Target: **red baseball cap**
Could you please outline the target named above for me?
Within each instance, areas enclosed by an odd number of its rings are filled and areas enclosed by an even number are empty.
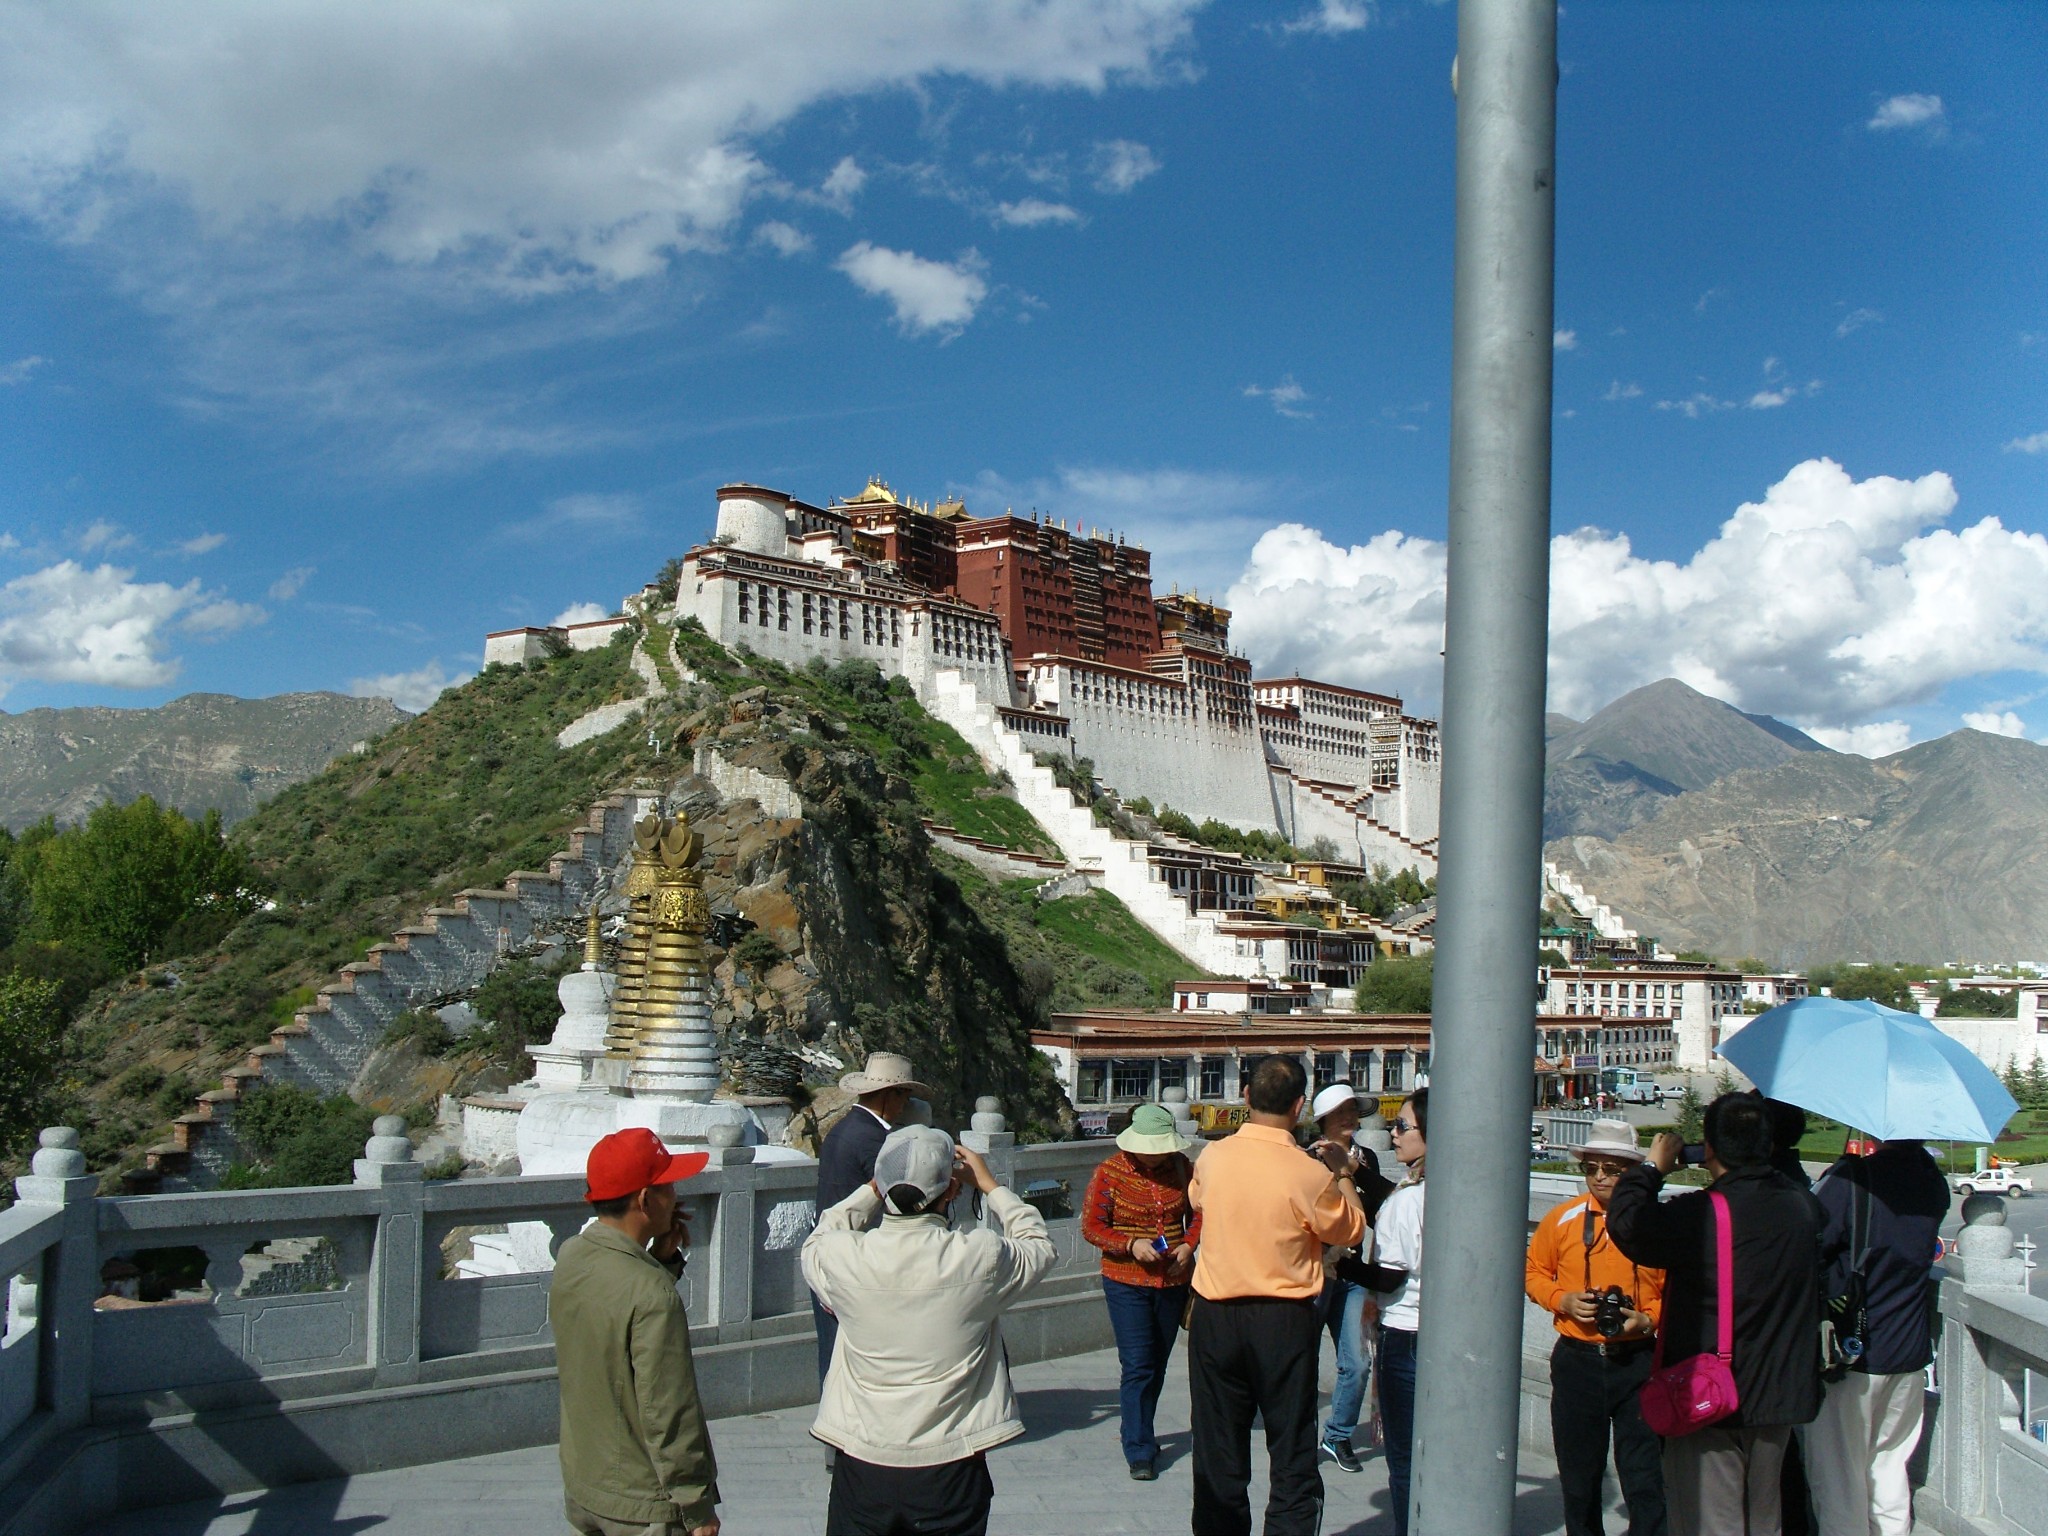
[[[709,1164],[709,1152],[671,1153],[653,1130],[642,1127],[618,1131],[602,1138],[592,1148],[586,1163],[587,1200],[594,1202],[628,1197],[656,1184],[670,1184],[696,1175]]]

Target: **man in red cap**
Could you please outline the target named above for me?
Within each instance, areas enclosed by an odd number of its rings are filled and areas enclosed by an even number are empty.
[[[561,1421],[560,1450],[567,1520],[583,1536],[718,1536],[716,1463],[698,1397],[684,1306],[677,1288],[689,1239],[674,1185],[706,1167],[708,1153],[672,1154],[650,1129],[636,1128],[610,1134],[595,1144],[586,1163],[587,1195],[597,1219],[560,1248],[548,1304],[557,1352]]]

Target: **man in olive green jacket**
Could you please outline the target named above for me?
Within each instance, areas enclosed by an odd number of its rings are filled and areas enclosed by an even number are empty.
[[[707,1154],[671,1155],[651,1130],[633,1129],[606,1136],[593,1148],[587,1163],[588,1194],[597,1219],[560,1249],[548,1304],[557,1352],[561,1419],[560,1452],[568,1523],[583,1536],[718,1536],[716,1464],[697,1393],[685,1308],[676,1288],[688,1239],[674,1185],[702,1170]]]

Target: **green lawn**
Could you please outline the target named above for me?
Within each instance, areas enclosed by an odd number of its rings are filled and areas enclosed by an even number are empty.
[[[2021,1109],[1993,1149],[1998,1158],[2023,1163],[2048,1162],[2048,1109]],[[1814,1115],[1799,1148],[1803,1160],[1826,1162],[1841,1156],[1850,1129],[1841,1124]],[[1975,1144],[1930,1142],[1929,1149],[1948,1172],[1967,1171],[1975,1166]]]

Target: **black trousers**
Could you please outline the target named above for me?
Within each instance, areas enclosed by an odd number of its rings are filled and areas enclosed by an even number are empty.
[[[993,1490],[984,1455],[931,1466],[893,1467],[862,1462],[841,1451],[835,1462],[825,1530],[827,1536],[986,1536]]]
[[[1666,1536],[1667,1522],[1661,1464],[1661,1440],[1642,1422],[1638,1397],[1651,1369],[1652,1351],[1643,1346],[1620,1358],[1605,1358],[1597,1346],[1559,1337],[1551,1355],[1551,1414],[1554,1447],[1564,1508],[1566,1536],[1604,1536],[1602,1486],[1611,1444],[1617,1475],[1629,1515],[1629,1536]]]
[[[1264,1525],[1265,1536],[1318,1536],[1324,1505],[1317,1447],[1317,1369],[1320,1334],[1317,1300],[1242,1299],[1214,1302],[1195,1297],[1189,1334],[1194,1536],[1250,1536],[1250,1432],[1255,1415],[1263,1416],[1270,1469],[1270,1491]]]

